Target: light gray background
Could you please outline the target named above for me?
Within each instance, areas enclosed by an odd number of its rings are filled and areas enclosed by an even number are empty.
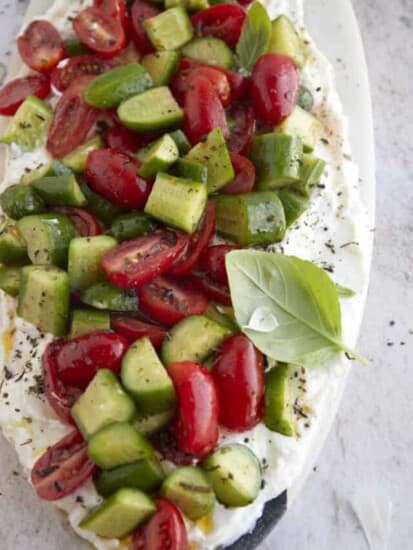
[[[352,509],[353,496],[358,489],[379,494],[392,501],[394,507],[390,550],[404,550],[413,547],[413,289],[413,88],[413,0],[357,0],[355,6],[366,50],[372,88],[375,121],[377,168],[377,204],[376,241],[370,289],[359,347],[360,352],[372,360],[368,368],[358,367],[354,369],[337,419],[316,468],[299,498],[277,527],[264,547],[277,550],[365,550],[367,546],[359,523]],[[51,549],[74,550],[83,547],[66,527],[64,516],[51,513],[48,505],[37,500],[21,474],[14,452],[2,439],[0,445],[0,548],[7,550],[42,550]],[[17,29],[19,16],[23,13],[26,1],[0,0],[0,61],[6,62],[11,40]]]

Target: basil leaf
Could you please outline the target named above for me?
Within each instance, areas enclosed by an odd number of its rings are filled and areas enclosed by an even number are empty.
[[[356,293],[353,289],[346,287],[343,286],[337,283],[335,284],[337,293],[340,298],[348,298],[352,297],[356,295]]]
[[[277,361],[302,365],[308,367],[322,364],[339,351],[344,351],[363,362],[365,361],[345,346],[341,340],[341,313],[335,284],[323,270],[310,262],[291,256],[281,254],[249,250],[240,250],[226,254],[226,264],[230,286],[231,296],[237,322],[243,331],[264,354]]]
[[[250,72],[258,58],[267,51],[268,46],[272,31],[271,21],[266,9],[263,5],[256,1],[252,5],[249,10],[245,19],[240,37],[236,46],[236,53],[240,66],[247,71]]]

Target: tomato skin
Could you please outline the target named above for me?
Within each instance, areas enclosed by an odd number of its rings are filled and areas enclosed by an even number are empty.
[[[123,288],[135,288],[143,285],[166,271],[174,260],[187,245],[189,238],[187,234],[165,228],[129,241],[124,242],[105,253],[102,259],[102,265],[110,281],[114,284]]]
[[[127,6],[125,0],[94,0],[94,7],[98,8],[113,18],[119,20],[125,32],[127,31],[129,22]]]
[[[194,278],[198,287],[212,300],[220,304],[228,306],[232,306],[232,303],[229,289],[227,285],[224,285],[212,280],[208,275],[200,274],[198,277]]]
[[[237,101],[243,99],[249,90],[250,84],[250,78],[238,72],[227,69],[219,68],[226,76],[230,85],[232,100]]]
[[[54,207],[49,210],[68,216],[72,221],[74,223],[77,236],[84,237],[96,236],[102,233],[102,227],[97,218],[86,210],[82,208],[74,207],[63,206],[59,207]]]
[[[58,31],[49,21],[43,20],[35,20],[28,25],[22,35],[19,36],[17,40],[18,51],[24,63],[32,69],[41,72],[48,72],[56,66],[59,61],[65,57],[64,43]]]
[[[113,203],[120,206],[132,209],[141,209],[145,204],[150,192],[152,185],[137,174],[139,166],[138,162],[133,156],[118,149],[105,148],[91,152],[88,156],[85,172],[87,182],[94,191]]]
[[[24,101],[28,95],[34,95],[41,99],[45,98],[50,93],[50,81],[47,75],[41,74],[37,74],[15,79],[9,82],[0,89],[0,115],[7,116],[13,116],[17,110]]]
[[[145,523],[136,530],[132,540],[133,550],[188,550],[188,538],[185,523],[179,508],[169,500],[161,498],[156,498],[155,502],[157,510],[153,516]]]
[[[247,150],[255,131],[255,116],[253,107],[250,102],[240,102],[238,103],[233,103],[227,111],[227,116],[229,121],[230,135],[227,141],[227,145],[231,153],[243,153]]]
[[[143,54],[154,52],[155,48],[147,35],[143,22],[147,19],[157,15],[162,12],[159,8],[152,4],[143,0],[135,0],[130,12],[130,17],[132,38],[138,50]]]
[[[126,45],[126,36],[120,20],[112,17],[107,13],[102,10],[95,7],[90,7],[82,10],[74,19],[72,23],[74,31],[79,39],[91,50],[103,57],[112,57],[118,54]]]
[[[265,124],[278,125],[284,119],[290,115],[293,110],[296,103],[299,85],[299,76],[298,69],[292,58],[283,55],[273,54],[267,54],[260,57],[253,68],[251,88],[252,98],[255,111],[259,119]]]
[[[236,245],[214,245],[205,249],[200,259],[199,268],[215,281],[223,285],[228,285],[228,276],[226,271],[225,260],[226,254],[234,250],[238,250],[240,247]]]
[[[135,153],[149,142],[139,134],[128,129],[118,124],[108,129],[104,136],[105,145],[108,148],[120,149],[124,152]]]
[[[190,18],[196,32],[199,36],[213,36],[226,42],[230,47],[234,47],[238,41],[246,15],[245,9],[236,4],[219,4],[199,11]]]
[[[134,317],[122,315],[111,316],[111,327],[114,331],[123,336],[132,342],[140,338],[148,337],[155,348],[159,348],[161,345],[167,333],[167,329],[161,326],[148,323]]]
[[[253,163],[247,158],[241,155],[232,152],[231,157],[231,161],[235,172],[235,176],[233,180],[222,188],[220,192],[224,194],[230,194],[234,195],[239,194],[245,194],[251,192],[254,188],[256,177],[256,172]]]
[[[220,404],[219,421],[221,425],[231,430],[240,431],[249,430],[262,420],[265,388],[264,365],[263,356],[246,336],[242,334],[237,334],[227,339],[222,345],[218,357],[212,366],[212,373],[216,386]],[[237,399],[231,398],[235,395]]]
[[[90,75],[93,76],[98,75],[112,67],[113,65],[107,60],[102,59],[94,55],[87,54],[74,57],[64,61],[64,63],[55,67],[51,74],[51,82],[54,88],[62,92],[68,88],[78,77]]]
[[[52,501],[60,499],[72,493],[86,481],[96,471],[96,466],[88,456],[87,451],[87,443],[78,431],[74,430],[64,437],[49,449],[37,460],[32,469],[31,474],[31,481],[37,494],[41,499]]]

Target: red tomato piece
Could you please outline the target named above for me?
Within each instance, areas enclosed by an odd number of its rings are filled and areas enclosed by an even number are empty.
[[[255,115],[252,105],[248,102],[242,102],[238,103],[233,103],[227,111],[227,116],[229,123],[230,131],[230,135],[227,141],[228,148],[233,153],[242,153],[246,151],[255,132]]]
[[[43,20],[35,20],[28,25],[22,35],[18,37],[17,42],[18,50],[21,57],[25,64],[34,70],[41,72],[48,72],[56,66],[59,61],[65,57],[64,43],[58,31],[50,22]]]
[[[244,156],[235,153],[231,153],[231,161],[235,172],[235,176],[233,180],[219,191],[225,194],[245,194],[251,192],[253,189],[255,184],[256,174],[255,168],[252,162]]]
[[[68,88],[72,83],[82,76],[92,75],[93,76],[98,75],[114,66],[107,60],[102,59],[94,55],[81,55],[65,60],[56,67],[51,74],[51,83],[56,89],[62,92]]]
[[[233,101],[237,101],[243,99],[249,90],[250,83],[250,79],[246,76],[241,74],[241,73],[226,69],[220,68],[220,69],[226,76],[228,80],[230,86],[231,92],[231,96]]]
[[[147,181],[138,175],[139,164],[135,157],[118,149],[114,149],[105,148],[91,152],[88,156],[85,172],[87,182],[94,191],[113,203],[120,206],[133,209],[141,209],[145,204],[150,192],[152,185]]]
[[[205,275],[201,275],[198,277],[196,277],[196,281],[199,287],[210,299],[223,305],[231,306],[232,304],[230,293],[228,286],[224,285],[212,280],[209,276]]]
[[[260,57],[253,68],[251,88],[252,98],[255,112],[259,119],[265,124],[278,125],[284,119],[290,115],[293,110],[296,103],[299,85],[299,74],[298,69],[293,59],[287,56],[275,54],[267,54]]]
[[[113,18],[102,10],[94,7],[90,7],[81,11],[73,20],[73,28],[78,38],[90,49],[103,57],[112,57],[119,53],[126,45],[126,35],[121,23],[117,18]]]
[[[187,91],[185,95],[184,106],[184,121],[183,123],[184,131],[190,142],[194,145],[216,128],[220,128],[224,136],[227,137],[229,133],[225,112],[219,97],[209,79],[200,74],[193,77],[191,81],[191,86]]]
[[[140,308],[147,314],[159,322],[169,326],[173,325],[189,315],[199,315],[205,312],[209,302],[203,293],[198,290],[189,288],[184,288],[183,284],[171,277],[158,277],[146,285],[142,286],[138,291],[140,303]]]
[[[89,237],[98,235],[102,233],[102,227],[97,218],[86,210],[82,208],[74,207],[63,206],[59,207],[54,207],[49,209],[69,217],[74,224],[77,235],[81,237]]]
[[[111,316],[111,328],[118,333],[122,335],[130,341],[134,341],[143,337],[148,337],[155,348],[159,348],[161,345],[167,333],[167,329],[157,325],[148,323],[132,316],[121,315]]]
[[[50,91],[50,81],[47,75],[39,74],[15,79],[9,82],[3,87],[0,90],[0,115],[9,116],[14,115],[17,110],[27,97],[29,95],[34,95],[42,99],[46,97]]]
[[[162,12],[157,6],[143,0],[135,0],[135,1],[131,9],[130,15],[132,38],[137,48],[143,55],[155,51],[155,49],[152,43],[148,37],[144,26],[144,22],[146,19],[154,17]]]
[[[186,527],[181,513],[177,506],[167,499],[157,498],[155,502],[157,508],[155,514],[145,523],[136,530],[133,536],[133,550],[188,550],[189,547]]]
[[[228,285],[228,277],[225,264],[225,257],[227,253],[240,248],[238,245],[214,245],[205,249],[200,259],[199,266],[202,271],[206,273],[215,281],[224,285]]]
[[[125,152],[135,153],[141,148],[145,146],[154,139],[156,139],[153,134],[138,133],[124,127],[119,124],[115,124],[114,126],[108,129],[104,136],[105,143],[108,148],[119,149]]]
[[[188,235],[174,230],[165,228],[157,231],[149,235],[145,235],[122,243],[104,254],[102,261],[102,265],[110,281],[114,284],[124,288],[134,288],[144,284],[166,271],[174,260],[188,244]]]
[[[88,457],[87,450],[87,443],[78,431],[74,430],[50,448],[37,460],[32,469],[31,474],[31,481],[38,496],[42,499],[52,501],[60,499],[72,493],[89,479],[97,468],[92,460]]]
[[[237,334],[227,339],[222,345],[218,357],[214,363],[212,373],[217,389],[220,404],[219,421],[222,426],[235,431],[243,431],[251,429],[262,420],[265,388],[264,365],[263,356],[246,336],[242,334]]]
[[[169,426],[151,435],[151,442],[160,454],[167,460],[177,465],[188,465],[193,464],[196,459],[192,454],[185,453],[178,449],[174,435],[171,433],[170,426]]]
[[[199,36],[213,36],[226,42],[230,47],[234,47],[239,39],[246,15],[245,9],[236,4],[219,4],[199,11],[190,18],[196,32]]]
[[[128,27],[129,20],[128,16],[128,12],[125,0],[94,0],[94,7],[98,8],[113,18],[119,20],[121,24],[125,31],[127,31]]]

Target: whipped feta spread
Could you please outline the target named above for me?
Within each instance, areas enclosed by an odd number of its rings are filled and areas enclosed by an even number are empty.
[[[343,333],[343,341],[350,346],[355,346],[362,315],[368,279],[371,243],[367,214],[359,196],[357,167],[352,163],[347,138],[346,122],[334,84],[333,70],[327,60],[317,49],[305,29],[302,0],[263,0],[272,18],[283,13],[289,16],[302,31],[308,48],[308,62],[302,73],[303,84],[311,90],[315,100],[315,114],[322,124],[324,134],[315,151],[316,155],[327,161],[327,169],[313,196],[310,209],[288,230],[285,240],[272,248],[315,262],[329,273],[334,281],[356,291],[355,297],[341,300]],[[297,492],[314,460],[334,418],[351,362],[342,354],[338,354],[331,362],[307,371],[297,367],[297,375],[302,381],[303,387],[298,410],[298,438],[289,438],[270,431],[262,424],[247,432],[237,433],[221,431],[221,443],[246,443],[259,458],[263,467],[263,487],[257,499],[245,508],[227,509],[217,503],[212,514],[196,523],[187,521],[188,533],[194,549],[205,550],[228,545],[253,528],[262,513],[265,503],[287,489],[290,498]],[[4,371],[0,372],[0,423],[5,437],[13,443],[23,466],[29,471],[38,457],[71,429],[58,419],[44,398],[41,386],[41,355],[52,336],[39,333],[34,327],[16,316],[14,300],[3,294],[0,309],[0,326],[3,330],[1,351]],[[73,529],[100,550],[127,547],[127,542],[103,539],[77,526],[90,508],[102,501],[90,481],[79,490],[55,504],[67,513]],[[24,154],[12,147],[5,154],[4,178],[1,189],[19,181],[29,168],[48,163],[48,156],[44,148]],[[57,0],[42,18],[48,18],[66,37],[71,33],[71,17],[92,2],[81,0]]]

